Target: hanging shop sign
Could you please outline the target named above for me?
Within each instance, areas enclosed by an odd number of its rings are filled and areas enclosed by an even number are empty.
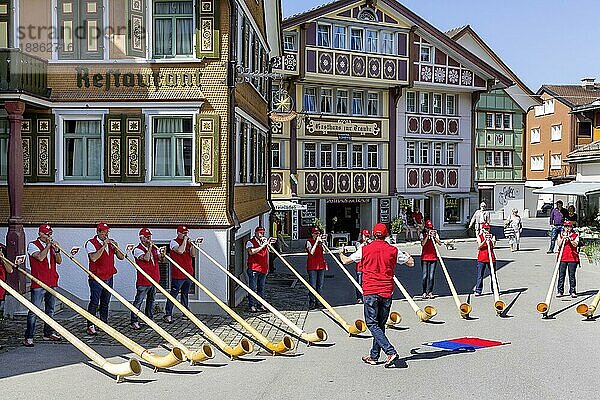
[[[344,120],[311,119],[305,129],[307,135],[348,135],[354,137],[358,137],[381,138],[381,121],[366,121]]]

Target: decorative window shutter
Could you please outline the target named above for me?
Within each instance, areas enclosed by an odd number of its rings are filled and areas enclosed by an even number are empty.
[[[78,23],[79,5],[79,0],[58,0],[57,5],[57,11],[59,39],[59,44],[58,51],[59,59],[76,59],[77,57],[75,38],[74,31],[76,28]]]
[[[220,41],[219,0],[196,0],[196,54],[197,58],[220,58]]]
[[[14,47],[12,43],[11,36],[14,28],[12,27],[11,20],[11,0],[0,0],[0,48],[9,48]]]
[[[123,142],[122,138],[123,118],[119,115],[105,115],[104,128],[105,133],[104,137],[105,143],[105,150],[104,181],[107,183],[121,182],[123,170],[122,167]]]
[[[82,0],[80,3],[80,9],[78,25],[89,29],[85,29],[85,39],[79,39],[80,52],[79,57],[83,59],[104,59],[104,20],[103,15],[104,9],[102,0]],[[91,27],[95,24],[96,29],[90,34]]]
[[[104,181],[109,183],[122,182],[145,182],[145,120],[144,115],[105,115],[105,148],[107,152],[105,156]]]
[[[220,118],[218,114],[199,114],[197,118],[196,153],[196,181],[199,183],[218,183],[220,176]]]
[[[127,38],[127,55],[132,56],[146,58],[146,45],[147,25],[146,18],[147,0],[127,0],[127,21],[128,25]]]
[[[32,114],[24,116],[22,126],[22,137],[25,181],[30,183],[35,182],[55,182],[55,117],[51,114]]]

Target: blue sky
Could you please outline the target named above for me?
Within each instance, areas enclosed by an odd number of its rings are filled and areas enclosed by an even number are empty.
[[[479,0],[402,0],[401,3],[442,31],[469,24],[520,78],[535,92],[543,84],[578,84],[583,77],[594,77],[600,82],[600,30],[593,17],[600,15],[600,0],[505,0],[501,1]],[[327,0],[282,0],[284,17],[324,3]]]

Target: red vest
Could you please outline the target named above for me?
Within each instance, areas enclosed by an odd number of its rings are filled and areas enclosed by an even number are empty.
[[[152,257],[150,261],[146,261],[141,258],[136,258],[136,262],[138,266],[152,278],[155,282],[160,283],[160,276],[159,259],[158,252],[156,248],[152,248]],[[153,286],[153,284],[144,276],[138,271],[137,274],[137,279],[136,286]],[[141,250],[144,254],[147,252],[147,248],[140,243],[136,248]]]
[[[6,273],[4,266],[4,264],[0,259],[0,280],[5,281]],[[2,300],[4,299],[5,291],[1,286],[0,288],[0,300]]]
[[[479,234],[479,240],[483,242],[483,246],[480,250],[479,248],[477,261],[481,262],[488,263],[490,262],[489,258],[488,247],[487,243],[483,234]],[[496,259],[493,248],[491,248],[492,260],[492,262],[496,262]]]
[[[385,298],[389,298],[393,295],[394,285],[393,278],[398,255],[398,249],[382,240],[376,240],[362,247],[362,260],[361,258],[363,276],[362,281],[363,295],[371,295],[376,294]]]
[[[187,245],[183,254],[180,254],[172,249],[169,254],[172,259],[187,272],[194,277],[194,270],[192,261],[191,250],[192,246],[188,239]],[[174,264],[171,268],[172,279],[185,279],[187,278]],[[176,238],[174,239],[180,246],[183,242],[183,239]]]
[[[55,250],[52,247],[49,251],[50,255],[50,265],[48,262],[48,258],[46,257],[41,261],[29,255],[29,261],[31,269],[31,274],[48,286],[53,287],[57,287],[59,277],[56,268]],[[41,252],[45,247],[44,245],[39,239],[32,242]],[[41,288],[38,284],[32,281],[31,284],[31,288]]]
[[[362,272],[362,262],[360,261],[358,262],[356,262],[356,271],[358,272]],[[360,248],[364,246],[366,244],[366,240],[362,239],[358,241],[359,245],[356,247]]]
[[[313,254],[308,253],[307,258],[307,271],[316,270],[323,270],[327,268],[327,265],[324,259],[323,247],[320,243],[316,248]],[[311,248],[314,246],[316,241],[312,238],[309,238],[306,242],[311,244]]]
[[[111,278],[117,271],[114,265],[115,250],[111,244],[102,253],[98,260],[93,262],[89,259],[89,268],[92,273],[102,280],[105,281]],[[97,236],[88,241],[95,247],[96,251],[103,246]],[[90,280],[94,278],[90,278]]]
[[[565,262],[578,262],[580,261],[577,247],[573,245],[570,241],[566,241],[563,249],[562,256],[560,261]],[[577,232],[572,232],[569,236],[572,240],[576,239],[578,236]]]
[[[269,267],[269,259],[268,248],[266,247],[257,253],[252,255],[248,255],[247,263],[247,267],[252,271],[256,271],[263,274],[267,274]],[[250,241],[255,249],[261,246],[260,245],[254,236]]]
[[[434,240],[433,238],[429,238],[425,243],[422,248],[421,259],[423,261],[437,261],[438,259],[435,249],[434,244]],[[427,232],[426,232],[422,234],[424,239],[428,234]]]

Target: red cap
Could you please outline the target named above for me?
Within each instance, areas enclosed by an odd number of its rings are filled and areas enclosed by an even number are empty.
[[[362,235],[365,236],[369,237],[370,235],[370,233],[368,229],[363,229],[362,231]]]
[[[189,231],[187,227],[183,225],[181,225],[177,227],[177,233],[188,233]]]
[[[108,231],[110,228],[107,223],[101,222],[99,224],[98,222],[97,229],[99,231]]]
[[[568,226],[572,227],[573,226],[573,222],[568,220],[565,220],[563,224],[563,226]]]
[[[255,233],[256,233],[260,232],[265,233],[265,231],[266,231],[264,227],[260,226],[259,226],[255,229]]]
[[[485,229],[490,229],[491,227],[490,223],[486,221],[482,223],[482,228]]]
[[[373,235],[377,237],[386,237],[388,233],[388,230],[385,224],[381,223],[377,223],[373,228]]]
[[[311,231],[313,235],[314,234],[316,233],[317,234],[321,233],[320,229],[317,227],[313,227]]]
[[[147,228],[142,228],[139,232],[139,236],[149,237],[153,236],[152,235],[151,231]]]
[[[425,227],[428,228],[433,228],[433,224],[431,220],[427,220],[425,223]]]
[[[54,232],[53,231],[49,224],[43,224],[39,226],[38,232],[46,234]]]

